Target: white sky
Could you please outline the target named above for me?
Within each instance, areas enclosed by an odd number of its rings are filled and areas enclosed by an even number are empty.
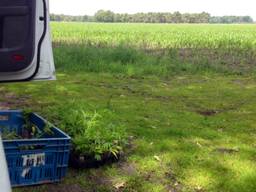
[[[111,10],[117,13],[126,13],[149,12],[172,12],[176,11],[192,13],[196,13],[204,11],[208,12],[215,16],[228,15],[250,15],[256,20],[256,0],[49,0],[51,8],[51,13],[77,15],[93,15],[96,11],[100,9]]]

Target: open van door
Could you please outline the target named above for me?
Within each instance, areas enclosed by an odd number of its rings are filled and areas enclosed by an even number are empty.
[[[52,49],[49,26],[49,12],[48,7],[49,3],[48,0],[0,0],[0,82],[14,82],[36,80],[50,80],[55,79],[55,71],[53,59]],[[11,192],[11,189],[2,141],[0,133],[0,188],[0,192]]]
[[[0,82],[9,82],[50,79],[55,79],[55,71],[53,59],[52,49],[49,26],[49,19],[48,0],[0,0]]]

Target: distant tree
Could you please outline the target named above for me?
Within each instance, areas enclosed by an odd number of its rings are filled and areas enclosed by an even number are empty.
[[[203,12],[199,14],[199,18],[198,23],[209,23],[211,16],[209,13]]]
[[[216,16],[211,17],[210,13],[205,12],[199,13],[193,13],[195,14],[187,13],[181,14],[180,12],[168,13],[160,13],[162,12],[154,13],[155,12],[143,13],[129,14],[125,13],[123,14],[111,12],[111,11],[100,10],[93,16],[86,16],[88,15],[80,16],[61,15],[51,14],[51,21],[64,21],[91,22],[95,21],[98,22],[112,22],[135,23],[227,23],[225,24],[232,23],[254,23],[253,19],[249,16],[230,16],[214,17]]]
[[[252,23],[254,22],[252,18],[249,16],[222,16],[222,17],[220,16],[218,17],[211,17],[209,21],[209,23],[224,23],[228,24],[235,23]]]
[[[108,10],[108,11],[103,10],[99,10],[94,16],[96,21],[101,22],[114,22],[115,17],[115,13],[112,12]]]
[[[82,17],[82,21],[85,22],[89,21],[89,16],[85,15],[83,16]]]
[[[179,12],[174,12],[172,21],[174,22],[172,23],[182,23],[182,14]]]
[[[244,23],[252,23],[255,21],[249,16],[245,16],[241,18],[241,22]]]

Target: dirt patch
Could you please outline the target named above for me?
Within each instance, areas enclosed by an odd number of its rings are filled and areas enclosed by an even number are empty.
[[[221,109],[214,110],[212,109],[202,110],[204,109],[198,110],[196,110],[197,113],[201,115],[206,117],[208,116],[212,116],[217,115],[221,113],[228,112],[235,110],[237,110],[250,101],[241,101],[241,102],[229,105],[229,106],[224,107]],[[198,106],[197,108],[199,108]]]
[[[49,185],[47,190],[44,192],[87,192],[78,185],[76,184],[72,184],[74,185]]]
[[[120,162],[118,165],[119,167],[122,171],[124,173],[127,175],[131,176],[137,174],[137,171],[134,165],[127,162]]]
[[[3,110],[16,109],[28,107],[29,105],[30,96],[18,96],[13,93],[6,93],[2,88],[0,91],[0,98],[1,96],[0,105],[0,110]]]
[[[96,186],[105,186],[112,187],[113,185],[112,180],[104,175],[101,170],[98,170],[93,173],[95,174],[91,174],[87,179],[89,179],[90,183],[92,183]]]
[[[150,99],[156,100],[164,102],[168,102],[174,99],[170,96],[157,95],[153,95],[155,94],[145,91],[141,91],[143,90],[136,89],[131,86],[127,85],[114,85],[103,83],[96,84],[90,83],[91,86],[99,87],[109,89],[113,89],[118,90],[116,89],[121,89],[129,94],[145,97],[145,98]],[[110,99],[110,103],[111,101],[116,95],[111,95]],[[120,94],[122,95],[118,95],[118,97],[123,97],[127,96],[124,94]]]
[[[195,112],[197,112],[197,113],[203,116],[213,116],[219,113],[217,112],[219,111],[213,110],[199,110]]]
[[[29,192],[33,191],[44,192],[87,192],[87,191],[83,189],[77,184],[47,184],[49,185],[39,186],[33,186],[22,189],[23,192]]]
[[[138,90],[133,89],[128,86],[124,86],[123,88],[122,86],[122,89],[132,94],[140,96],[151,99],[160,100],[158,101],[168,102],[172,100],[174,98],[170,96],[167,96],[155,95],[149,92]]]
[[[235,111],[239,109],[246,104],[247,104],[252,100],[247,99],[246,101],[242,101],[244,100],[235,103],[231,103],[228,105],[220,107],[222,108],[211,109],[207,108],[206,104],[205,106],[204,106],[199,103],[200,101],[191,100],[190,98],[186,97],[181,97],[180,99],[185,105],[188,109],[189,111],[194,112],[205,117],[209,117],[214,116],[219,114],[228,112],[233,111]]]
[[[102,191],[112,191],[114,190],[114,186],[112,178],[104,174],[102,170],[100,169],[94,169],[91,171],[92,170],[88,170],[89,174],[83,179],[87,180],[87,183],[85,187],[87,188],[87,191],[85,192],[95,192],[99,191],[99,188]]]
[[[181,192],[183,188],[182,184],[178,181],[176,175],[171,171],[167,172],[165,174],[166,179],[171,182],[166,186],[166,190],[169,192]]]
[[[183,98],[182,100],[185,104],[188,109],[189,107],[189,110],[194,112],[205,117],[209,117],[214,116],[222,112],[221,110],[208,109],[204,109],[200,106],[194,102],[195,103],[190,102],[192,103],[188,103],[188,101],[185,101]]]
[[[175,186],[168,185],[166,188],[167,192],[181,192],[182,191],[182,187],[178,184]]]
[[[240,151],[238,148],[227,148],[221,147],[223,148],[217,148],[216,151],[220,153],[226,154],[230,154],[237,153]]]

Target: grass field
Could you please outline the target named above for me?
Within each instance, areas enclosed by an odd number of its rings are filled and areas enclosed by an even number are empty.
[[[57,68],[58,81],[7,85],[1,86],[2,100],[9,98],[9,106],[14,107],[29,108],[41,114],[61,126],[62,122],[56,120],[59,115],[63,113],[63,109],[81,107],[89,111],[111,110],[115,115],[114,121],[121,123],[125,128],[130,139],[129,145],[125,151],[125,156],[120,162],[97,169],[81,170],[70,169],[67,178],[60,184],[18,189],[14,191],[23,192],[72,191],[78,192],[87,191],[106,192],[110,191],[141,192],[254,192],[256,188],[256,153],[255,149],[256,123],[256,78],[255,74],[256,58],[256,25],[167,25],[135,24],[108,24],[52,23],[55,60]]]
[[[231,73],[247,73],[255,71],[256,28],[255,25],[171,25],[149,24],[93,24],[61,23],[52,23],[56,58],[56,62],[59,68],[69,70],[95,72],[103,72],[120,73],[128,75],[157,75],[163,77],[185,72],[192,74],[200,72],[213,71]],[[65,52],[65,61],[62,57]]]

